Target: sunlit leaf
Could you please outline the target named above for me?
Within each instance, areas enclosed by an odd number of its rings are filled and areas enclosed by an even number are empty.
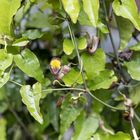
[[[73,23],[76,23],[79,15],[80,9],[80,7],[79,0],[61,0],[63,4],[65,10],[68,14],[70,17]]]
[[[113,9],[114,11],[117,16],[122,16],[122,17],[127,19],[131,21],[134,25],[136,28],[136,29],[140,30],[140,18],[137,6],[135,0],[120,0],[122,1],[118,0],[114,0],[113,5],[112,3]]]
[[[96,132],[96,131],[99,126],[99,119],[96,114],[91,114],[86,118],[84,113],[82,112],[78,118],[77,119],[74,125],[75,129],[74,134],[72,138],[72,140],[85,140],[89,139],[92,135],[92,134]]]
[[[74,50],[74,46],[71,40],[67,39],[65,39],[63,43],[63,51],[68,55],[72,54],[73,50]]]
[[[99,11],[99,0],[93,0],[95,1],[91,0],[83,0],[83,5],[85,13],[87,14],[89,18],[91,23],[92,23],[93,26],[97,27],[98,20],[99,16],[98,18],[99,14],[98,15]]]
[[[20,39],[15,40],[12,45],[13,46],[20,46],[18,47],[26,46],[29,42],[30,41],[24,38],[20,38]]]
[[[7,123],[5,119],[4,118],[0,118],[0,140],[6,140],[6,123]]]
[[[0,75],[0,88],[7,83],[10,77],[10,73],[4,72],[3,71]]]
[[[43,73],[40,67],[39,61],[34,53],[29,50],[30,49],[26,49],[22,51],[21,54],[18,54],[14,56],[14,60],[17,66],[24,72],[29,76],[34,78],[41,82],[42,82],[43,78],[44,78]]]
[[[129,47],[130,50],[136,51],[140,51],[140,43],[138,43],[134,45]]]
[[[39,102],[41,98],[41,92],[42,88],[41,90],[41,85],[40,83],[36,83],[36,85],[35,83],[31,89],[31,86],[30,85],[22,86],[20,90],[21,95],[23,103],[27,106],[27,108],[30,113],[38,122],[42,124],[43,122],[42,114],[40,112]]]
[[[87,42],[86,38],[82,37],[77,40],[78,44],[78,49],[81,50],[85,49],[87,46]]]
[[[7,52],[3,49],[0,49],[0,70],[4,71],[5,70],[12,64],[13,59],[13,55],[11,54],[5,53]]]

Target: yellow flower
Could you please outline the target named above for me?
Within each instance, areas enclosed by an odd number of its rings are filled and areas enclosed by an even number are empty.
[[[60,69],[61,67],[61,63],[59,59],[57,58],[53,58],[50,63],[51,68],[54,69]]]

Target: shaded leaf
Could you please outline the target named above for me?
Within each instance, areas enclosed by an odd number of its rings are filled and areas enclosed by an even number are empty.
[[[140,18],[139,14],[135,0],[121,0],[121,2],[118,0],[114,0],[113,5],[112,3],[113,9],[114,11],[117,16],[122,16],[122,17],[127,19],[131,21],[134,25],[136,28],[136,29],[140,30]]]
[[[79,0],[61,0],[63,4],[65,10],[68,14],[70,17],[73,23],[76,23],[79,15],[80,9],[80,7]]]
[[[91,0],[83,0],[83,5],[85,13],[88,15],[89,19],[93,26],[97,27],[99,15],[98,16],[99,8],[99,0],[93,0],[95,1]]]
[[[0,140],[6,140],[6,120],[4,118],[0,118]]]
[[[44,77],[43,73],[40,67],[39,61],[34,53],[29,50],[30,49],[26,49],[22,51],[21,54],[16,55],[14,56],[14,60],[17,66],[25,73],[29,76],[34,78],[38,80],[39,82],[43,82],[41,81],[45,78]]]
[[[31,89],[31,86],[30,85],[22,86],[20,90],[21,95],[23,103],[27,106],[27,108],[30,113],[38,122],[42,124],[43,122],[42,114],[40,112],[39,102],[41,98],[42,95],[41,94],[42,88],[41,90],[41,85],[40,83],[36,83],[36,85],[35,83]]]
[[[89,139],[92,135],[92,134],[96,132],[96,131],[99,126],[99,119],[96,114],[91,114],[86,118],[84,113],[83,111],[77,119],[74,125],[75,129],[74,136],[73,134],[72,140],[85,140]]]
[[[128,43],[130,40],[131,39],[134,28],[131,22],[127,19],[120,17],[116,16],[116,19],[119,31],[120,37],[120,50],[122,50],[126,48]]]
[[[73,50],[74,50],[74,46],[71,40],[67,39],[65,39],[63,43],[63,52],[64,50],[65,54],[69,55],[72,54]]]
[[[82,54],[82,59],[84,66],[84,68],[88,77],[88,79],[92,79],[97,75],[101,72],[99,71],[103,71],[105,68],[106,59],[104,51],[101,49],[97,49],[97,51],[92,55],[88,53],[86,53]]]

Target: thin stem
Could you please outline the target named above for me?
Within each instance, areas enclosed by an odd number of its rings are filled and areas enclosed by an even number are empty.
[[[75,37],[75,36],[68,21],[69,20],[67,20],[69,32],[72,40],[72,42],[75,47],[78,59],[79,66],[81,67],[82,81],[83,79],[84,86],[86,90],[87,88],[87,86],[84,74],[83,70],[84,71],[81,58],[79,53],[77,43]]]
[[[140,117],[136,114],[138,113],[134,112],[134,115],[138,122],[140,122]]]
[[[11,82],[21,87],[24,86],[22,84],[15,82],[17,81],[9,80],[9,82]]]
[[[114,110],[118,110],[122,111],[124,110],[110,105],[104,102],[95,96],[89,91],[88,90],[89,95],[102,104],[109,108],[113,109]]]

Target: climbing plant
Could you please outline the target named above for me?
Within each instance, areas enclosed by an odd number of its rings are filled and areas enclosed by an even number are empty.
[[[140,45],[139,41],[140,21],[139,7],[137,1],[133,0],[0,0],[0,140],[93,140],[138,140],[140,133],[140,97]]]

